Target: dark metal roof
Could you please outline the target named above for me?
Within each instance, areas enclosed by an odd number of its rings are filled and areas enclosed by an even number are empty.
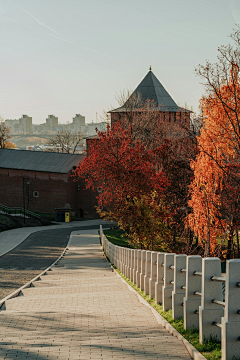
[[[156,77],[151,70],[148,73],[132,94],[127,102],[121,107],[109,112],[116,112],[127,111],[127,103],[131,98],[133,96],[140,93],[141,97],[142,103],[144,103],[148,100],[153,101],[156,106],[155,110],[161,111],[174,112],[191,112],[185,109],[178,106]]]
[[[73,166],[77,166],[82,159],[86,156],[82,154],[76,154],[60,153],[52,152],[32,151],[24,150],[4,149],[0,149],[0,168],[13,169],[26,170],[33,171],[48,172],[66,174],[71,170]]]

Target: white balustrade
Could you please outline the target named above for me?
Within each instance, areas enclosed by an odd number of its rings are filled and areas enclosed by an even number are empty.
[[[226,277],[221,277],[221,263],[219,258],[203,258],[197,255],[193,255],[189,256],[154,252],[136,249],[129,249],[114,245],[108,241],[104,234],[100,225],[100,240],[105,253],[109,260],[114,265],[139,288],[149,295],[151,300],[155,297],[156,304],[162,302],[164,311],[172,309],[172,314],[174,319],[184,317],[184,328],[187,329],[194,327],[199,330],[199,339],[201,343],[211,338],[221,339],[222,349],[222,360],[230,360],[234,358],[240,358],[240,259],[232,260],[227,261],[226,272]],[[223,301],[222,284],[225,281],[225,302]]]

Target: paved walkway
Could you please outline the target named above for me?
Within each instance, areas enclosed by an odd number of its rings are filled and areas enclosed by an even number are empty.
[[[93,219],[95,220],[75,221],[67,223],[58,223],[55,225],[44,226],[32,227],[24,227],[10,230],[4,231],[0,233],[0,256],[4,255],[19,245],[31,234],[39,231],[46,230],[51,230],[59,228],[69,228],[74,227],[95,225],[99,225],[103,223],[103,219]]]
[[[23,296],[6,301],[6,310],[0,311],[0,359],[13,359],[17,360],[36,359],[86,360],[90,359],[101,360],[114,359],[118,360],[129,359],[177,359],[186,360],[191,358],[180,340],[170,334],[158,324],[149,308],[140,303],[136,294],[128,290],[127,286],[115,274],[104,257],[100,246],[97,230],[85,230],[72,233],[68,246],[69,250],[63,259],[53,269],[39,281],[35,282],[35,287],[23,290]]]
[[[35,228],[33,228],[20,232],[17,237],[15,230],[9,231],[12,239],[23,240],[30,230],[31,232],[29,236],[12,250],[1,256],[0,257],[0,299],[2,299],[32,279],[52,264],[59,257],[66,246],[67,246],[71,232],[76,230],[99,229],[99,221],[101,221],[103,227],[107,227],[111,226],[110,223],[99,219],[99,220],[74,222],[69,226],[62,225],[53,227],[48,226],[37,228],[37,232]],[[7,240],[2,232],[1,236],[2,244],[7,244]],[[80,226],[73,226],[77,224]]]

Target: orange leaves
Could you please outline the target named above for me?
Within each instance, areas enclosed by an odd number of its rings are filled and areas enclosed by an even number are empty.
[[[214,93],[207,97],[202,98],[200,104],[203,111],[204,125],[198,140],[198,147],[199,151],[196,160],[191,163],[194,173],[194,178],[190,187],[190,193],[191,197],[189,204],[193,211],[188,218],[188,222],[191,228],[199,238],[206,250],[205,255],[214,254],[216,248],[223,239],[233,235],[234,231],[239,225],[239,204],[238,195],[240,188],[240,176],[239,169],[240,147],[240,89],[237,75],[232,72],[230,78],[229,83],[221,85]]]

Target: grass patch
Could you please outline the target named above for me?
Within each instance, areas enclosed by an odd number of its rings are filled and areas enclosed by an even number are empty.
[[[213,340],[209,340],[203,344],[199,344],[199,335],[198,331],[194,328],[186,330],[184,328],[184,323],[183,319],[176,320],[172,319],[172,310],[167,311],[163,311],[163,308],[161,304],[155,305],[155,299],[150,300],[149,295],[145,295],[143,291],[142,291],[134,284],[127,278],[117,269],[113,266],[123,279],[137,291],[153,308],[157,310],[160,315],[165,319],[190,343],[204,356],[205,356],[207,360],[221,360],[221,343],[217,341],[217,342]]]
[[[123,230],[117,229],[111,229],[107,230],[104,230],[104,233],[108,240],[115,245],[125,247],[129,247],[129,245],[125,236],[124,237],[125,233]]]

